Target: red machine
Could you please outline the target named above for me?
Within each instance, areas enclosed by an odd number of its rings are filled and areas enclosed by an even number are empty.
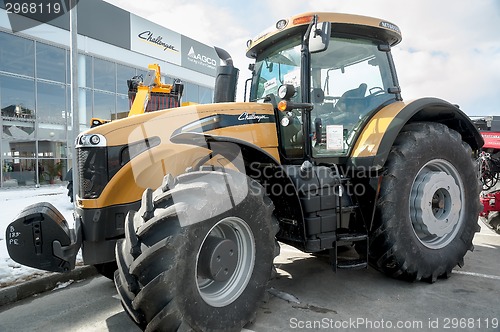
[[[483,206],[483,210],[480,214],[481,219],[488,227],[492,229],[500,235],[500,213],[499,215],[500,207],[500,191],[497,190],[492,192],[483,192],[480,199]]]
[[[494,116],[488,121],[481,119],[475,123],[480,131],[485,143],[477,161],[483,191],[481,194],[480,199],[483,206],[483,210],[480,214],[481,220],[491,229],[500,234],[500,187],[496,185],[500,179],[500,117]]]
[[[481,131],[481,134],[485,142],[483,146],[483,150],[490,150],[490,153],[498,153],[500,150],[500,132]]]

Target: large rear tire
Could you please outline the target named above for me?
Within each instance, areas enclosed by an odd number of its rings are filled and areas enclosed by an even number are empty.
[[[448,277],[457,264],[462,266],[466,252],[473,249],[472,240],[475,232],[479,231],[478,216],[480,209],[479,195],[480,187],[473,162],[471,148],[463,141],[458,133],[444,125],[436,123],[413,123],[405,126],[397,138],[391,150],[386,164],[387,170],[384,174],[370,244],[370,262],[378,269],[391,276],[411,280],[425,280],[433,282],[439,277]]]
[[[147,331],[238,331],[254,318],[259,303],[263,297],[267,283],[271,276],[274,257],[280,252],[275,236],[278,230],[278,224],[272,214],[274,205],[264,194],[263,188],[256,182],[239,173],[207,172],[201,171],[184,174],[174,179],[168,175],[162,186],[154,192],[150,190],[145,191],[141,208],[138,212],[129,212],[126,223],[126,238],[118,242],[116,253],[118,269],[115,275],[116,286],[126,310],[139,326]]]

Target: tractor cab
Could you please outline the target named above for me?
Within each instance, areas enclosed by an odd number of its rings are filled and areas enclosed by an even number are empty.
[[[355,24],[351,23],[351,15],[318,13],[304,15],[287,20],[279,21],[273,31],[248,42],[249,48],[246,55],[255,58],[250,96],[251,101],[272,102],[278,103],[283,100],[287,101],[290,107],[283,107],[283,111],[278,111],[278,128],[282,158],[289,159],[345,157],[349,155],[364,123],[383,106],[401,99],[400,90],[390,52],[390,47],[401,40],[399,29],[393,24],[369,18]],[[311,111],[304,111],[292,106],[298,103],[309,103],[313,106]]]

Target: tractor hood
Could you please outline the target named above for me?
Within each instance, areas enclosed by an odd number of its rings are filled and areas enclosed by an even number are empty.
[[[129,136],[139,128],[147,128],[150,133],[156,135],[160,135],[163,139],[167,131],[171,134],[182,132],[203,132],[212,131],[218,129],[227,129],[244,125],[271,123],[275,124],[274,112],[271,104],[253,103],[230,103],[194,105],[170,109],[142,114],[118,120],[90,129],[81,135],[99,134],[106,137],[107,146],[123,145],[124,141],[124,136]]]
[[[86,168],[101,170],[87,179],[87,183],[101,174],[103,178],[93,184],[97,186],[102,183],[97,191],[84,192],[81,185],[78,203],[81,207],[94,208],[138,201],[145,189],[158,187],[166,174],[178,175],[185,172],[189,167],[195,168],[212,153],[210,148],[184,140],[180,144],[174,137],[188,133],[206,134],[215,137],[224,137],[249,142],[278,159],[278,140],[274,110],[271,104],[257,103],[216,103],[218,104],[194,105],[170,109],[138,115],[115,121],[93,128],[81,134],[77,140],[80,174],[88,174]],[[91,160],[89,156],[98,151],[98,155]]]

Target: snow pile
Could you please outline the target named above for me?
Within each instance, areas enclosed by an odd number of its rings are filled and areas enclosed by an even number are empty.
[[[57,208],[65,218],[72,229],[74,227],[73,212],[73,204],[69,202],[65,186],[59,185],[56,186],[43,186],[39,188],[20,188],[0,190],[0,288],[8,286],[22,281],[29,280],[48,273],[44,271],[23,266],[11,260],[8,254],[6,244],[6,231],[8,224],[13,221],[23,208],[39,202],[49,202]],[[81,260],[81,255],[78,256],[76,261]]]

